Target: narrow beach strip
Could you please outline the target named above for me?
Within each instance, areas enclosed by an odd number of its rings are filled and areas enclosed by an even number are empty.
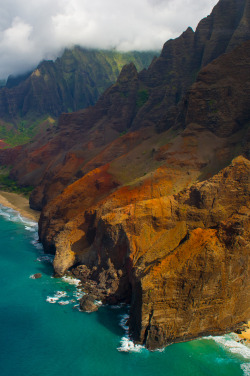
[[[40,214],[40,212],[38,211],[32,210],[29,206],[29,200],[20,194],[10,192],[0,191],[0,204],[6,207],[8,207],[15,210],[19,212],[21,216],[32,220],[36,222],[38,222]]]
[[[250,347],[250,321],[248,321],[248,322],[245,326],[244,330],[242,330],[241,334],[238,334],[239,337],[245,341],[245,343],[249,345]]]

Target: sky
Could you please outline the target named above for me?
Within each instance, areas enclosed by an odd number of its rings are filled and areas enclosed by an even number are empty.
[[[199,21],[211,13],[213,7],[219,0],[33,0],[1,0],[0,5],[0,79],[5,79],[11,74],[16,75],[32,69],[43,59],[54,59],[61,54],[64,48],[79,45],[84,47],[108,49],[115,48],[120,51],[139,50],[160,50],[166,41],[179,35],[189,26],[195,29]]]

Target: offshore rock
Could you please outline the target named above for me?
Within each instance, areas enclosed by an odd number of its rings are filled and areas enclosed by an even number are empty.
[[[95,302],[95,298],[89,295],[84,295],[80,300],[80,307],[83,311],[88,312],[93,312],[98,310],[98,306]]]
[[[0,161],[12,161],[18,155],[10,175],[23,184],[35,181],[36,187],[31,196],[31,207],[42,209],[39,225],[39,237],[46,251],[55,253],[54,269],[59,276],[69,269],[83,281],[87,292],[95,299],[114,304],[124,301],[131,303],[130,331],[136,341],[152,349],[211,333],[223,333],[236,327],[249,318],[249,186],[250,162],[242,156],[232,159],[240,154],[249,155],[249,86],[250,42],[233,49],[231,47],[248,39],[248,18],[249,0],[220,0],[210,16],[202,21],[194,33],[190,28],[177,39],[166,43],[160,57],[154,60],[148,70],[138,74],[133,64],[124,67],[116,83],[103,95],[95,106],[77,113],[62,115],[55,135],[46,134],[18,150],[0,153]]]
[[[33,275],[29,278],[35,279],[39,279],[43,276],[42,275],[41,273],[37,273]]]

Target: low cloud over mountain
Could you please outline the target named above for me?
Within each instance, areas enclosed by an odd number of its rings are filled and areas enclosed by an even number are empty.
[[[10,74],[17,74],[22,73],[34,67],[41,59],[55,58],[64,47],[76,44],[87,47],[104,48],[115,48],[126,51],[131,50],[160,49],[165,41],[180,34],[182,30],[189,26],[195,28],[199,19],[210,13],[217,0],[157,0],[104,0],[37,0],[33,3],[26,0],[11,0],[0,3],[0,78],[5,78]]]

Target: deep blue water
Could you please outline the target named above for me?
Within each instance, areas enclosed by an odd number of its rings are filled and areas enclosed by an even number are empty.
[[[98,312],[89,314],[78,311],[77,299],[80,292],[76,286],[60,279],[52,279],[52,267],[47,257],[44,257],[41,247],[36,243],[37,233],[36,225],[21,219],[17,213],[10,209],[0,207],[0,351],[0,376],[109,376],[123,375],[149,376],[225,376],[250,375],[250,349],[238,343],[230,336],[212,337],[196,341],[169,346],[163,351],[151,352],[139,347],[134,347],[124,338],[126,334],[121,322],[127,313],[127,308],[101,307]],[[35,273],[42,273],[42,279],[29,278]]]

